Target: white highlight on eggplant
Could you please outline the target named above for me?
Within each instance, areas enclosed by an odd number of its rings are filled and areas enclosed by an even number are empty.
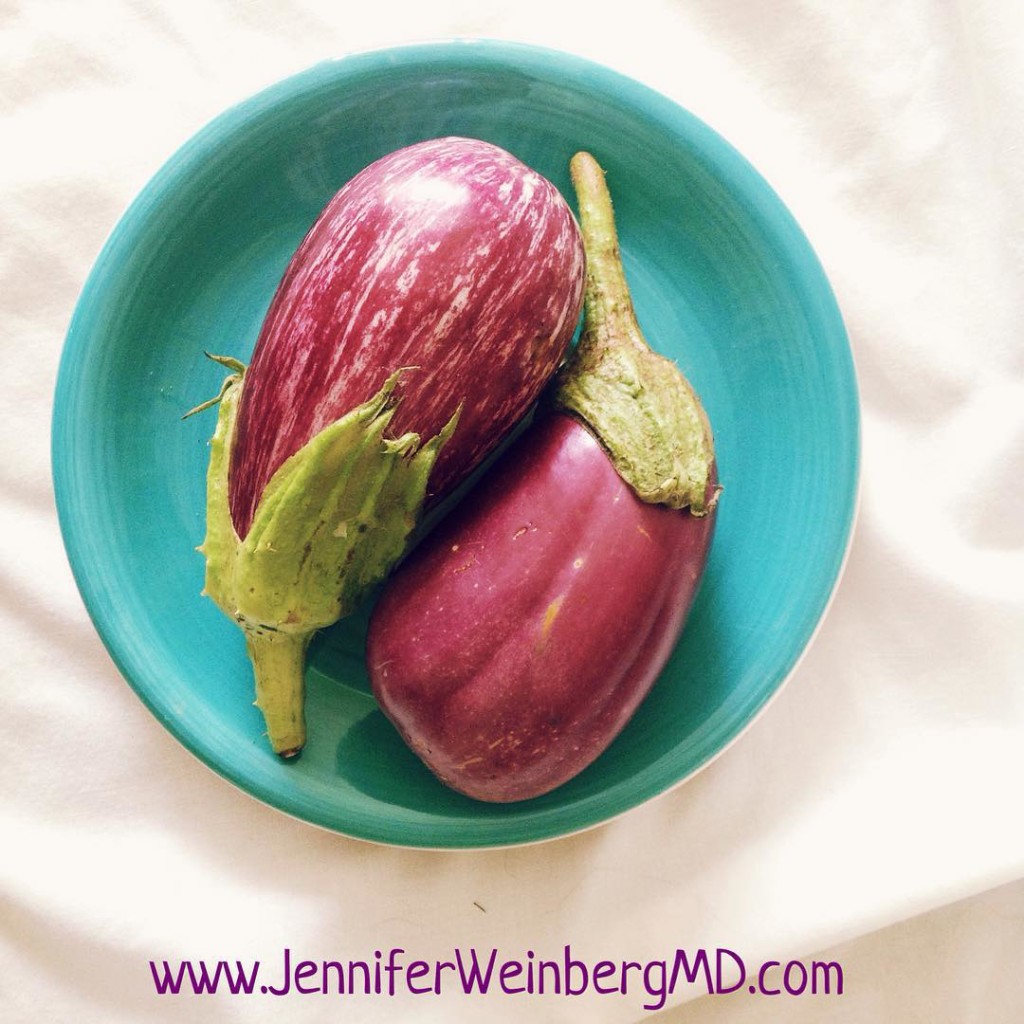
[[[435,175],[417,175],[406,179],[395,188],[385,191],[385,202],[399,204],[404,207],[411,205],[424,206],[435,209],[465,204],[469,199],[469,192],[462,183],[442,178]]]

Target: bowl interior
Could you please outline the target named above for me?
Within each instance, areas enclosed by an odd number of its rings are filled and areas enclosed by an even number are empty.
[[[151,181],[114,230],[85,287],[66,342],[54,412],[54,475],[61,523],[73,569],[97,628],[124,675],[161,722],[207,764],[255,796],[300,818],[360,838],[412,846],[471,847],[535,841],[590,826],[628,809],[686,778],[724,748],[774,695],[807,644],[837,581],[852,522],[858,459],[857,389],[842,323],[820,265],[788,212],[755,171],[713,131],[666,99],[613,72],[568,55],[508,44],[458,43],[363,54],[315,67],[228,111],[186,144]],[[181,420],[183,412],[215,393],[223,376],[203,350],[248,358],[275,286],[292,252],[328,198],[351,176],[380,155],[421,139],[451,134],[479,137],[503,146],[552,180],[572,202],[567,161],[578,148],[591,151],[605,168],[616,207],[624,259],[642,325],[652,345],[676,359],[702,395],[715,429],[723,495],[713,555],[685,635],[651,695],[613,746],[579,778],[544,798],[504,807],[476,803],[443,788],[404,746],[369,696],[362,655],[367,609],[320,635],[312,647],[308,676],[309,742],[301,760],[283,765],[265,747],[240,633],[201,592],[205,465],[215,412]]]

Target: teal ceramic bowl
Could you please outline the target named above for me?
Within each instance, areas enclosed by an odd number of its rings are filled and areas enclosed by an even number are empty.
[[[640,84],[574,56],[517,45],[463,41],[360,54],[316,66],[227,111],[185,144],[153,178],[114,229],[84,288],[67,337],[55,398],[53,460],[59,516],[71,564],[94,623],[122,673],[159,721],[207,765],[248,793],[289,814],[346,835],[389,844],[437,848],[488,847],[546,840],[605,821],[677,785],[713,759],[750,724],[790,674],[811,638],[837,583],[852,527],[858,471],[858,407],[851,355],[833,293],[805,237],[766,182],[727,142],[685,110]],[[578,149],[590,150],[605,168],[616,203],[624,259],[642,324],[651,343],[677,360],[701,393],[713,423],[724,490],[713,554],[685,635],[655,688],[622,735],[591,768],[549,796],[503,807],[474,802],[442,787],[401,742],[368,693],[362,653],[367,610],[321,634],[311,650],[308,677],[309,744],[297,763],[281,763],[266,747],[240,631],[202,594],[205,466],[214,412],[182,420],[182,413],[215,393],[223,372],[204,358],[204,349],[248,359],[274,288],[298,242],[329,197],[358,170],[392,149],[448,133],[477,137],[504,146],[571,196],[567,160]]]

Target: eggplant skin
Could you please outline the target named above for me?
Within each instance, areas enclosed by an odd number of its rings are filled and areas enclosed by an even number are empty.
[[[585,426],[567,414],[549,413],[539,418],[447,519],[401,565],[382,594],[371,619],[367,642],[367,661],[375,698],[408,744],[447,786],[479,800],[504,803],[540,796],[569,780],[601,754],[626,724],[655,681],[678,640],[701,581],[714,530],[715,511],[703,517],[640,501],[617,473],[603,448]]]
[[[296,251],[271,302],[246,374],[229,474],[229,502],[235,530],[244,539],[263,491],[277,467],[321,430],[377,393],[389,375],[405,367],[395,396],[399,404],[389,428],[394,438],[413,431],[424,439],[438,435],[458,410],[458,427],[435,463],[427,485],[427,501],[437,499],[458,485],[529,409],[565,355],[582,308],[585,262],[578,225],[568,205],[553,184],[501,148],[479,140],[451,137],[420,142],[382,157],[351,179],[328,203]]]

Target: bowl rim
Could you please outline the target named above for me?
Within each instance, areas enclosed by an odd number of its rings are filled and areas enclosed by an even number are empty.
[[[75,581],[89,616],[118,671],[152,714],[198,761],[255,800],[322,830],[379,845],[428,850],[488,850],[538,844],[585,832],[612,821],[691,780],[729,750],[766,712],[799,668],[822,628],[846,570],[859,513],[862,483],[862,426],[857,369],[843,318],[831,286],[810,242],[772,186],[729,141],[676,101],[629,75],[583,56],[530,43],[482,38],[461,37],[360,50],[326,59],[268,85],[224,109],[179,146],[140,189],[113,226],[85,280],[73,312],[58,365],[51,418],[51,466],[59,528]],[[692,769],[677,777],[651,779],[642,787],[620,783],[612,789],[629,789],[609,802],[608,790],[582,799],[569,809],[573,824],[561,828],[557,813],[547,813],[538,827],[536,816],[527,812],[525,834],[519,834],[518,818],[503,819],[483,831],[507,833],[494,841],[484,835],[452,836],[450,825],[433,826],[448,838],[430,840],[407,822],[404,837],[392,829],[348,828],[299,813],[276,793],[259,790],[229,763],[205,753],[192,735],[159,711],[117,640],[116,608],[94,579],[71,502],[76,474],[66,442],[74,420],[76,378],[91,343],[85,325],[107,274],[117,267],[119,243],[144,226],[148,208],[158,204],[196,164],[264,110],[341,78],[358,77],[387,68],[435,68],[439,61],[481,70],[513,67],[547,77],[572,74],[663,122],[667,119],[696,151],[719,167],[729,166],[731,186],[737,175],[756,190],[761,211],[770,206],[777,227],[785,228],[790,256],[798,257],[803,273],[815,276],[814,291],[831,318],[830,337],[841,341],[848,366],[845,381],[852,422],[847,483],[853,498],[842,512],[844,542],[836,573],[798,653],[754,711]]]

